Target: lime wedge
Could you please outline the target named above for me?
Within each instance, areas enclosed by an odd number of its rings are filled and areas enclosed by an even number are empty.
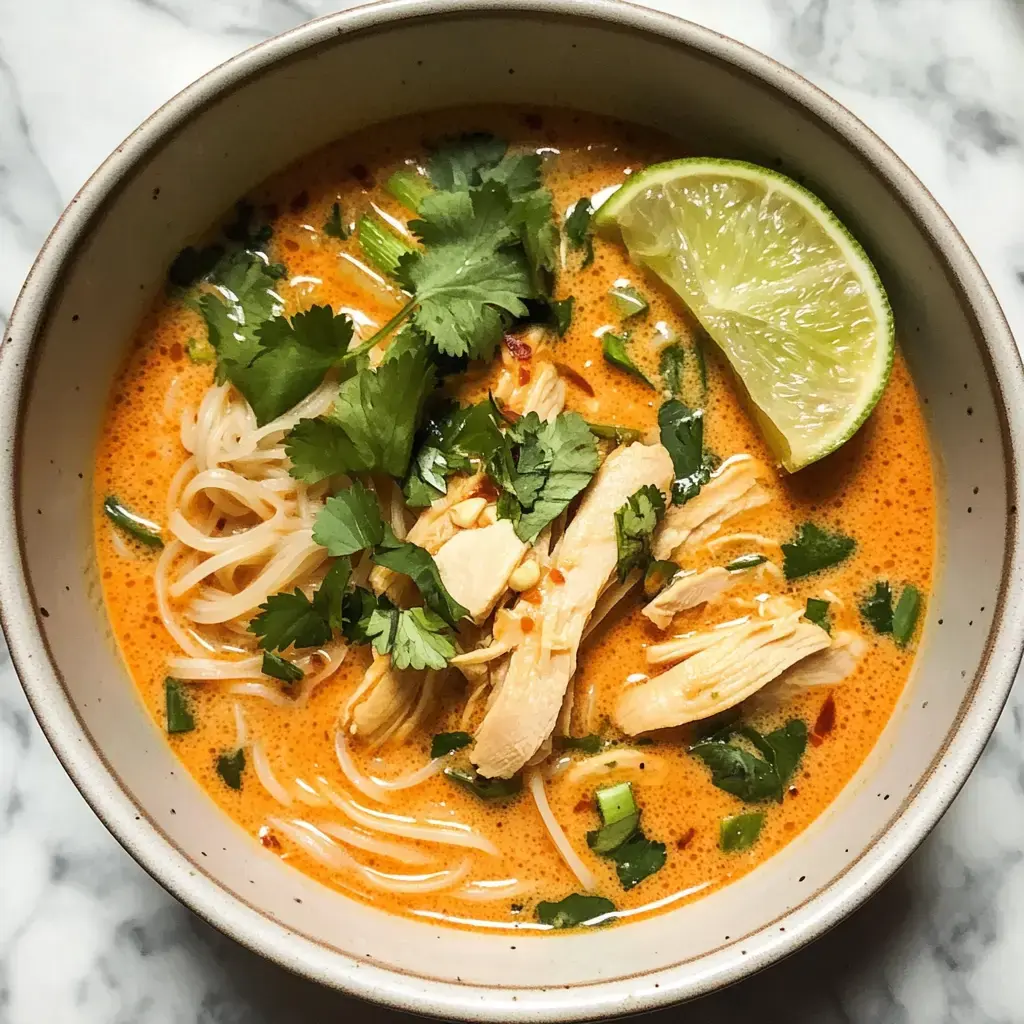
[[[599,208],[592,221],[604,233],[620,232],[632,259],[660,276],[685,302],[724,353],[747,392],[771,448],[784,467],[791,473],[829,454],[849,439],[868,416],[887,384],[894,353],[893,317],[885,290],[862,248],[821,200],[789,178],[762,167],[740,161],[699,158],[656,164],[633,176]]]

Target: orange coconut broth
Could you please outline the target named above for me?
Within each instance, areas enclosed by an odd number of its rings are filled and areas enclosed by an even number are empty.
[[[897,355],[890,384],[866,425],[840,452],[792,477],[773,471],[767,483],[773,501],[733,521],[725,532],[752,531],[785,541],[803,521],[813,520],[856,538],[856,553],[838,568],[795,582],[753,581],[731,593],[742,600],[766,589],[800,601],[832,591],[833,628],[860,630],[869,645],[854,674],[832,690],[815,689],[753,719],[765,730],[799,716],[813,734],[783,803],[764,805],[765,825],[753,848],[736,854],[719,850],[719,821],[749,807],[711,784],[708,768],[685,751],[685,729],[658,735],[646,763],[573,784],[564,773],[547,784],[553,811],[607,895],[621,911],[698,897],[741,876],[781,849],[829,805],[870,751],[901,695],[914,654],[872,634],[856,608],[876,577],[914,583],[926,596],[932,578],[935,520],[931,462],[919,403],[905,361]],[[534,884],[531,895],[492,902],[465,902],[448,893],[401,896],[379,892],[327,870],[266,824],[281,808],[247,769],[240,792],[228,788],[215,771],[216,756],[231,748],[235,734],[233,702],[243,703],[251,736],[261,739],[279,780],[324,776],[340,789],[346,788],[333,749],[338,712],[369,663],[365,648],[357,648],[301,709],[279,708],[255,697],[232,697],[221,682],[188,684],[197,728],[168,738],[179,758],[214,801],[273,853],[326,884],[395,912],[494,922],[530,921],[538,899],[557,900],[580,887],[553,847],[527,791],[509,802],[484,803],[440,776],[396,795],[387,809],[430,817],[453,816],[479,830],[501,849],[500,861],[475,853],[471,878],[517,878]],[[349,221],[373,205],[400,216],[398,206],[379,186],[404,158],[422,156],[422,139],[483,126],[520,147],[546,153],[545,180],[560,211],[646,164],[678,155],[678,147],[638,129],[575,114],[500,109],[464,112],[380,127],[337,143],[290,168],[250,197],[274,223],[270,256],[289,268],[279,290],[290,314],[317,302],[383,323],[396,307],[344,257],[360,257],[354,239],[342,243],[319,230],[337,201]],[[196,405],[214,377],[211,365],[193,365],[185,351],[191,336],[205,337],[201,319],[172,296],[160,298],[140,326],[112,394],[95,464],[96,542],[107,608],[124,659],[154,720],[163,728],[165,661],[179,653],[156,612],[152,555],[126,550],[100,509],[105,495],[116,494],[140,515],[165,521],[164,495],[186,455],[178,436],[182,412]],[[662,321],[683,337],[689,333],[684,313],[667,291],[630,264],[622,247],[597,239],[593,266],[560,276],[557,294],[577,299],[572,323],[555,356],[569,371],[568,405],[591,421],[652,428],[661,396],[602,360],[599,328],[621,323],[606,295],[615,280],[630,279],[650,301],[649,328]],[[647,836],[667,844],[666,866],[630,891],[621,889],[612,862],[589,853],[583,835],[600,824],[591,796],[597,784],[632,779]],[[641,615],[637,599],[583,645],[575,680],[578,693],[595,692],[595,723],[606,719],[628,675],[646,672],[645,647],[666,637]],[[709,353],[705,445],[720,456],[746,451],[770,466],[774,463],[721,360]],[[441,712],[411,741],[370,753],[353,748],[361,769],[390,778],[426,763],[432,733],[457,729],[467,690],[458,672],[450,671]],[[678,616],[671,633],[703,627],[735,617],[728,600]],[[297,814],[314,823],[338,820],[339,813],[301,805]],[[480,373],[465,382],[461,397],[479,399],[489,383]],[[395,866],[360,853],[369,865],[393,871]]]

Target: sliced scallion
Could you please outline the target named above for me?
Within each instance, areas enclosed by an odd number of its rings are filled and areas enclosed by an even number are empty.
[[[384,273],[391,275],[397,270],[401,257],[413,251],[413,246],[377,219],[364,215],[357,224],[357,238],[364,255],[373,266]]]
[[[385,184],[386,191],[405,207],[410,210],[418,213],[423,200],[435,190],[428,179],[410,169],[405,169],[394,172]]]
[[[190,706],[189,700],[182,682],[171,677],[166,677],[165,685],[166,731],[170,734],[182,733],[192,731],[195,727],[195,721]]]
[[[649,304],[642,294],[633,287],[628,281],[620,280],[615,283],[608,293],[612,305],[623,319],[627,319],[644,314],[649,308]]]
[[[304,671],[293,663],[271,651],[264,651],[261,669],[264,674],[290,684],[301,681],[304,677]]]
[[[921,596],[917,588],[912,585],[908,584],[903,589],[892,616],[892,632],[893,638],[898,645],[905,646],[911,638],[915,629],[920,610]]]
[[[160,536],[161,530],[159,525],[140,516],[125,505],[116,496],[110,495],[104,500],[104,511],[113,524],[146,546],[157,548],[163,547],[163,541]]]
[[[731,572],[735,572],[747,570],[758,566],[765,563],[767,559],[764,555],[753,553],[749,553],[736,557],[724,567]]]

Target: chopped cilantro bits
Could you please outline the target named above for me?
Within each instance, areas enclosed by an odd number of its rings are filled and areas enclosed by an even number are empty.
[[[539,901],[536,910],[538,921],[555,929],[562,929],[604,923],[616,909],[612,901],[604,897],[574,893],[557,902],[549,901]]]
[[[855,547],[855,540],[840,533],[831,533],[809,522],[799,526],[793,539],[781,545],[784,558],[783,570],[787,579],[797,579],[824,570],[840,563],[851,555]]]
[[[829,614],[829,601],[815,598],[808,598],[804,614],[804,618],[830,633],[831,631],[831,624]]]
[[[651,560],[651,540],[653,532],[665,510],[665,499],[655,485],[647,485],[636,492],[615,512],[614,521],[617,550],[617,574],[619,582],[623,582],[634,569],[645,570]]]
[[[165,701],[166,731],[170,734],[174,734],[192,731],[195,727],[195,721],[184,683],[168,676],[165,680]]]
[[[604,359],[610,364],[626,372],[647,384],[653,387],[651,381],[634,361],[629,351],[629,333],[619,335],[607,330],[601,337],[602,349]]]
[[[661,405],[658,415],[661,442],[667,450],[672,460],[675,478],[672,490],[673,503],[682,504],[696,496],[702,487],[710,479],[713,462],[703,449],[703,410],[692,410],[679,400],[671,399]]]
[[[221,754],[217,759],[216,766],[217,773],[228,787],[237,791],[242,788],[242,776],[246,763],[245,750],[240,748],[233,752]]]
[[[350,230],[347,224],[345,224],[342,218],[342,210],[339,202],[334,202],[331,207],[330,211],[322,226],[321,230],[324,235],[340,240],[344,240],[348,238],[350,234]]]

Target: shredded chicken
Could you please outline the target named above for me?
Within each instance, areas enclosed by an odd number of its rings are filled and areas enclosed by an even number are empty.
[[[685,724],[724,711],[746,699],[801,660],[829,647],[831,640],[826,631],[802,618],[803,608],[793,607],[784,614],[767,618],[752,618],[724,629],[708,631],[715,638],[683,661],[648,682],[626,689],[617,703],[613,716],[616,725],[629,735]]]
[[[401,671],[394,668],[389,657],[375,654],[373,661],[367,670],[357,693],[359,700],[347,709],[348,721],[344,723],[352,734],[367,740],[379,743],[387,739],[416,708],[425,677],[425,672],[410,670]]]
[[[662,630],[667,629],[675,615],[684,611],[712,601],[730,589],[742,577],[743,573],[733,573],[722,567],[712,567],[702,572],[686,571],[677,574],[666,588],[643,608],[643,614]]]
[[[485,620],[507,588],[509,579],[529,547],[516,536],[513,525],[510,520],[500,520],[494,524],[479,528],[462,530],[445,542],[435,554],[435,559],[441,578],[452,597],[466,607],[472,620],[478,624]]]
[[[727,460],[694,498],[682,505],[670,505],[654,536],[654,553],[656,558],[678,560],[681,553],[698,547],[720,530],[724,523],[743,512],[762,506],[770,500],[768,493],[758,482],[758,477],[763,471],[759,462],[750,456],[742,455]]]
[[[477,733],[473,759],[482,775],[489,777],[510,777],[530,760],[550,736],[563,705],[566,690],[575,671],[577,651],[586,622],[618,561],[614,527],[614,512],[640,487],[652,484],[667,492],[672,476],[671,460],[663,446],[634,444],[613,453],[592,480],[553,557],[553,570],[548,572],[539,587],[539,605],[523,599],[517,604],[522,639],[511,654],[505,679],[492,696],[493,701]]]
[[[545,328],[535,326],[528,329],[522,336],[511,339],[502,348],[503,371],[492,393],[512,412],[522,415],[535,411],[542,420],[551,421],[564,410],[567,387],[550,359],[550,352],[544,344]],[[508,347],[514,341],[514,351]]]

